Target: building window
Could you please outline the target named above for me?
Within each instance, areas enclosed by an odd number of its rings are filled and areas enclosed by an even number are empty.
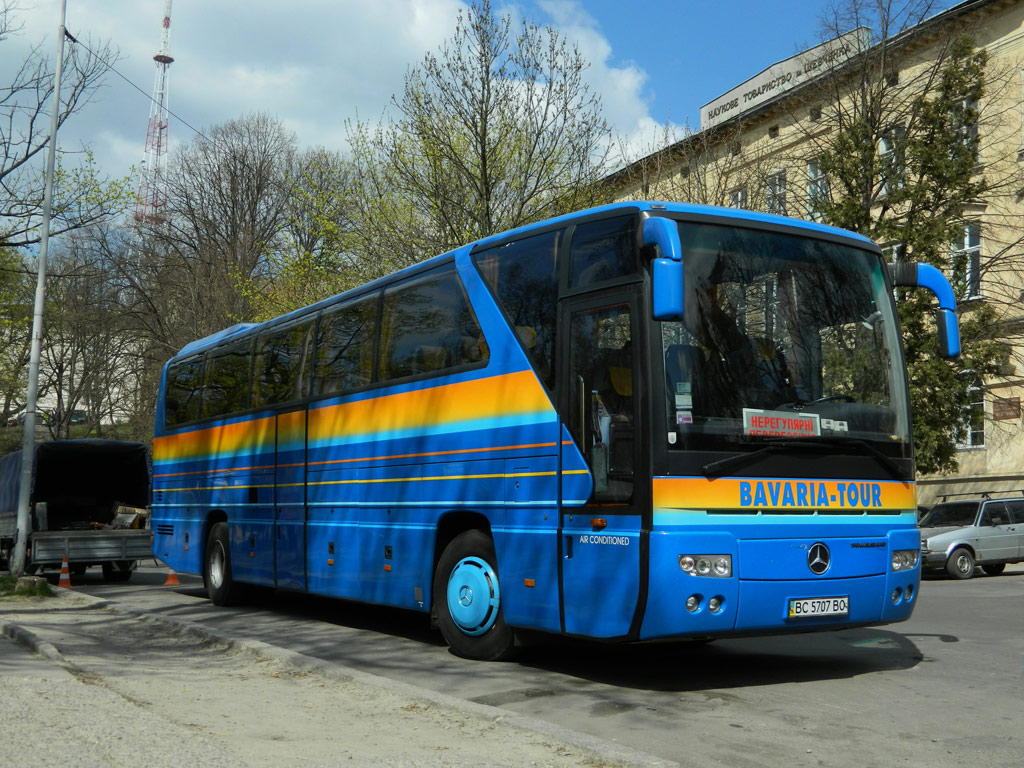
[[[954,282],[962,299],[970,300],[981,297],[981,252],[980,231],[981,227],[979,222],[969,222],[964,227],[961,238],[952,244],[951,266]]]
[[[1020,148],[1017,157],[1018,162],[1024,161],[1024,99],[1020,101],[1021,106],[1019,108],[1021,111],[1020,119],[1021,118],[1022,131],[1020,139]],[[1021,94],[1024,95],[1024,69],[1023,67],[1020,73],[1021,79]]]
[[[768,213],[786,216],[786,174],[784,169],[769,175],[766,180],[766,209]]]
[[[968,410],[962,422],[957,430],[957,447],[961,449],[985,447],[984,409],[985,395],[984,388],[979,385],[972,385],[968,391]]]
[[[770,139],[774,139],[778,138],[779,134],[779,125],[775,125],[768,128],[768,136]]]
[[[809,121],[816,122],[820,120],[822,116],[822,111],[820,106],[812,106],[809,111]]]
[[[748,196],[746,186],[732,190],[730,193],[729,207],[740,209],[747,209]]]
[[[808,217],[814,221],[821,221],[823,217],[822,208],[829,195],[828,181],[821,169],[818,160],[808,162],[807,196],[808,200]]]
[[[979,131],[978,120],[979,122],[978,100],[971,98],[962,98],[960,105],[962,110],[957,128],[961,138],[961,143],[970,148],[978,139]]]
[[[881,250],[884,258],[887,262],[894,263],[898,262],[902,247],[902,243],[897,242],[895,243],[891,243],[881,246]]]
[[[879,140],[877,154],[881,186],[880,193],[886,197],[890,192],[900,189],[904,186],[904,179],[905,165],[903,161],[902,141],[906,130],[899,125],[887,131]]]
[[[741,142],[735,141],[730,144],[730,154],[733,156],[738,156],[741,152],[742,147]]]

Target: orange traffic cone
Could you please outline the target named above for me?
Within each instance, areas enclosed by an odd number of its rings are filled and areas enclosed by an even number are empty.
[[[65,555],[62,560],[58,587],[70,590],[72,589],[70,579],[69,569],[67,556]]]
[[[172,585],[173,586],[179,586],[180,582],[174,570],[168,567],[169,572],[164,583],[164,586]]]

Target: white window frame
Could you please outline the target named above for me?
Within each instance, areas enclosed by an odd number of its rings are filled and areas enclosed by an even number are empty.
[[[895,179],[894,189],[902,189],[905,184],[903,163],[901,161],[899,147],[899,140],[905,133],[905,128],[897,125],[889,129],[879,138],[877,152],[880,169],[881,188],[880,192],[883,197],[888,195],[890,191],[890,183]]]
[[[1024,161],[1024,67],[1022,67],[1020,71],[1020,81],[1021,91],[1020,96],[1021,126],[1020,145],[1018,150],[1017,159],[1018,163]]]
[[[766,198],[766,212],[772,214],[783,216],[787,215],[786,194],[786,171],[782,169],[769,174],[766,178],[765,190]]]
[[[819,161],[815,159],[809,161],[807,167],[807,206],[809,219],[819,223],[824,216],[818,206],[819,201],[828,198],[829,192],[828,178],[820,169]]]
[[[963,450],[985,448],[985,388],[979,384],[969,386],[968,390],[969,408],[964,420],[961,425],[961,436],[956,443],[957,448]]]
[[[972,300],[982,298],[981,251],[981,222],[976,220],[965,223],[961,239],[953,244],[951,255],[951,266],[955,272],[955,268],[958,263],[964,261],[964,300]]]
[[[730,193],[729,208],[746,209],[748,202],[748,194],[746,186],[734,189]]]
[[[980,110],[978,100],[964,97],[961,101],[961,105],[966,109],[974,108],[976,118],[973,123],[960,125],[959,130],[962,136],[961,141],[966,144],[969,140],[978,138],[979,132]]]
[[[890,263],[897,263],[899,256],[899,251],[902,246],[902,242],[894,242],[881,246],[881,250],[883,254],[883,258]]]

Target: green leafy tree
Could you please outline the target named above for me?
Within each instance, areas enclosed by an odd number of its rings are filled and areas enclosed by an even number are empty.
[[[0,431],[4,434],[0,442],[0,455],[15,450],[20,443],[21,429],[2,429],[23,411],[26,385],[34,284],[27,268],[23,263],[17,250],[0,248]]]
[[[907,41],[878,41],[860,55],[854,74],[829,79],[838,90],[822,120],[831,130],[817,130],[808,159],[815,160],[828,182],[827,193],[815,199],[815,208],[826,223],[857,231],[886,246],[897,260],[927,262],[950,274],[952,243],[963,236],[969,206],[990,189],[979,167],[978,105],[985,93],[987,56],[968,35],[959,35],[936,43],[938,54],[934,64],[903,80],[895,77]],[[1004,368],[1008,353],[1006,345],[996,340],[996,312],[991,305],[978,301],[961,307],[962,355],[954,364],[940,358],[933,321],[933,301],[925,292],[900,290],[899,308],[910,384],[918,469],[926,473],[956,470],[956,445],[970,416],[969,387]],[[965,295],[965,263],[953,264],[953,281],[961,298]],[[858,86],[844,92],[854,80]]]
[[[286,216],[279,249],[268,256],[268,273],[272,278],[260,284],[253,280],[243,281],[243,290],[253,308],[255,320],[265,320],[329,297],[364,282],[372,275],[362,275],[361,265],[352,258],[349,251],[354,232],[349,212],[349,204],[352,173],[351,163],[336,153],[319,147],[297,154],[284,179],[289,192],[285,201]]]
[[[609,136],[599,97],[590,90],[583,77],[588,65],[578,51],[554,31],[524,20],[516,30],[510,17],[496,15],[488,0],[479,0],[460,16],[452,37],[407,74],[402,95],[394,98],[395,117],[374,128],[358,121],[348,127],[356,180],[351,209],[360,220],[356,229],[372,240],[352,243],[356,253],[378,272],[456,247],[474,239],[598,202]]]

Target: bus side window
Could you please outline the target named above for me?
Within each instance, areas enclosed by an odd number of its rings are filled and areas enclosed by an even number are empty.
[[[540,379],[551,388],[554,382],[554,357],[557,301],[558,295],[558,253],[563,233],[559,230],[544,233],[485,250],[473,255],[473,261],[517,335]]]
[[[248,409],[250,390],[249,373],[250,343],[244,343],[214,350],[209,354],[205,368],[201,414],[206,419]]]
[[[196,420],[199,416],[203,359],[195,358],[169,366],[167,376],[165,406],[165,420],[168,427]]]
[[[308,363],[311,352],[314,321],[310,319],[304,322],[283,328],[276,328],[258,336],[254,361],[253,406],[260,407],[302,398],[308,394],[309,371],[311,367]]]
[[[348,305],[325,312],[318,325],[313,389],[315,395],[324,395],[351,390],[371,383],[373,370],[373,351],[377,314],[377,294]]]
[[[386,290],[384,294],[381,324],[380,381],[387,381],[427,373],[434,373],[486,361],[487,351],[478,322],[472,312],[452,264],[442,269]]]
[[[636,251],[635,218],[629,215],[582,224],[576,227],[572,239],[570,262],[569,288],[591,287],[599,283],[635,274],[638,268]]]

